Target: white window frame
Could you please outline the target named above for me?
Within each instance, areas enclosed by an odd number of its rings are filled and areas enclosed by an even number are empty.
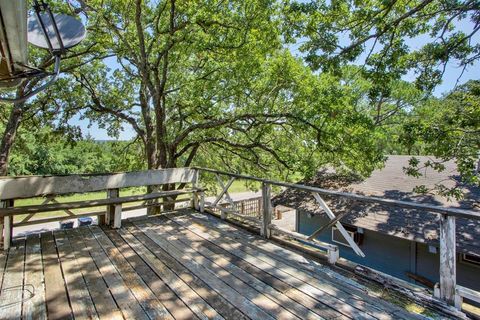
[[[466,257],[468,254],[463,253],[461,254],[460,255],[460,261],[465,264],[467,264],[474,267],[480,268],[480,264],[479,262],[470,260]]]
[[[345,239],[345,242],[344,242],[337,240],[334,239],[334,234],[337,229],[338,231],[338,228],[334,226],[331,229],[331,236],[332,242],[345,246],[351,248],[351,247]],[[352,239],[355,239],[355,232],[353,231],[346,230],[346,231]],[[344,237],[340,234],[340,235],[342,238]]]

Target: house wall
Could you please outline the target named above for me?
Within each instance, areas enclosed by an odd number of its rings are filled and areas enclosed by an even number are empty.
[[[428,245],[399,238],[364,229],[363,243],[359,246],[365,254],[365,259],[359,256],[350,248],[333,242],[331,238],[331,229],[324,231],[318,238],[319,240],[330,243],[339,245],[340,256],[346,259],[410,282],[415,282],[405,274],[408,271],[424,277],[434,283],[439,281],[439,253],[430,253],[428,250]],[[480,267],[473,265],[457,261],[457,283],[461,285],[475,290],[480,291]],[[307,213],[297,210],[297,232],[307,235],[311,234],[321,226],[328,222],[327,218],[316,215],[310,217]]]

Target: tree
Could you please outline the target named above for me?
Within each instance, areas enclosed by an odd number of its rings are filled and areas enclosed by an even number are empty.
[[[423,167],[430,167],[438,171],[445,170],[444,162],[454,160],[461,175],[461,182],[447,189],[443,184],[436,187],[436,191],[446,196],[459,198],[462,196],[461,183],[480,186],[480,174],[479,170],[480,158],[480,80],[471,80],[439,99],[434,98],[423,104],[416,107],[409,118],[403,125],[403,134],[400,140],[409,147],[421,144],[425,154],[437,157],[421,164],[418,159],[414,158],[410,161],[410,166],[405,170],[409,175],[420,176]],[[419,186],[418,190],[424,192],[432,191]]]
[[[407,74],[415,75],[416,83],[419,88],[429,91],[442,80],[443,74],[448,63],[456,63],[461,68],[465,68],[480,58],[480,45],[476,36],[480,28],[480,2],[475,0],[418,0],[412,1],[396,0],[354,1],[340,0],[328,1],[324,0],[298,1],[288,1],[285,17],[285,32],[290,41],[295,42],[301,37],[300,51],[304,53],[305,59],[313,69],[341,71],[340,66],[353,63],[361,65],[364,76],[372,81],[371,98],[388,95],[394,82]]]
[[[35,175],[93,173],[136,171],[144,169],[143,164],[137,154],[142,152],[141,145],[135,141],[96,141],[89,137],[69,137],[65,131],[45,125],[38,124],[35,131],[20,129],[14,146],[12,149],[9,164],[9,175]]]
[[[94,62],[70,73],[78,85],[69,88],[76,95],[75,104],[87,108],[86,117],[97,122],[115,135],[125,123],[131,126],[144,146],[147,167],[152,169],[196,165],[212,165],[266,175],[278,174],[283,171],[310,173],[325,163],[357,169],[361,172],[369,172],[381,158],[371,139],[374,128],[371,120],[355,110],[352,100],[340,78],[327,74],[318,77],[282,48],[278,3],[271,1],[236,1],[212,3],[203,1],[177,2],[173,0],[149,1],[87,1],[84,7],[89,16],[91,35],[105,43],[106,48],[116,57],[116,61]]]
[[[60,80],[58,84],[50,88],[44,93],[26,102],[21,102],[12,104],[2,103],[1,108],[8,111],[8,115],[3,121],[3,130],[0,143],[0,175],[4,176],[8,174],[8,166],[9,158],[17,136],[17,132],[25,119],[32,119],[39,116],[44,117],[48,121],[52,122],[52,116],[65,115],[69,113],[60,108],[58,97],[55,104],[55,94],[61,85],[65,85],[65,81]],[[105,58],[108,54],[98,46],[98,40],[89,38],[78,46],[72,49],[68,50],[67,54],[63,56],[61,68],[62,73],[68,72],[86,63],[99,59]],[[54,60],[46,51],[29,46],[29,63],[43,70],[49,70],[53,68]],[[36,78],[29,78],[23,80],[10,96],[15,97],[20,97],[42,83],[42,79]],[[62,2],[58,2],[50,1],[49,4],[54,12],[71,14],[75,14],[75,9]],[[67,123],[59,121],[59,126],[65,128]],[[64,97],[68,102],[68,97]],[[64,120],[68,118],[63,116]]]

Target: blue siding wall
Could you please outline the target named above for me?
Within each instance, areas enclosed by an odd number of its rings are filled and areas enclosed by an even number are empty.
[[[424,244],[417,244],[417,273],[434,282],[439,282],[439,254],[433,254],[428,251],[428,246]],[[479,291],[480,291],[480,266],[476,266],[468,263],[463,262],[457,259],[457,284]]]
[[[435,283],[439,281],[439,253],[429,253],[427,245],[419,243],[415,246],[413,242],[399,238],[364,229],[364,236],[362,245],[360,247],[367,257],[364,258],[357,256],[351,248],[338,244],[340,251],[340,256],[349,260],[407,281],[414,282],[404,274],[408,271],[422,276]],[[464,263],[457,261],[457,283],[464,286],[480,291],[480,267]],[[315,215],[310,217],[308,214],[299,210],[297,214],[297,232],[308,235],[327,223],[327,218]],[[331,229],[323,232],[317,239],[329,243],[334,243],[331,239]]]
[[[406,271],[410,271],[410,242],[406,240],[401,239],[366,230],[364,230],[364,234],[363,243],[360,247],[367,257],[363,258],[359,256],[349,247],[338,244],[340,252],[340,256],[346,259],[405,280],[410,280],[405,274]],[[299,212],[298,232],[308,235],[312,233],[322,225],[326,224],[328,220],[320,216],[312,216],[311,218],[306,214]],[[331,241],[331,229],[323,232],[318,238],[319,240],[330,243],[335,243]]]

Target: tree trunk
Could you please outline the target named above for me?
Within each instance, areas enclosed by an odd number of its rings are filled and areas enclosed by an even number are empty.
[[[16,136],[16,134],[22,120],[24,111],[23,110],[23,103],[21,104],[15,104],[11,112],[4,132],[1,140],[0,147],[0,175],[6,176],[8,172],[8,164],[10,153],[14,143]]]

